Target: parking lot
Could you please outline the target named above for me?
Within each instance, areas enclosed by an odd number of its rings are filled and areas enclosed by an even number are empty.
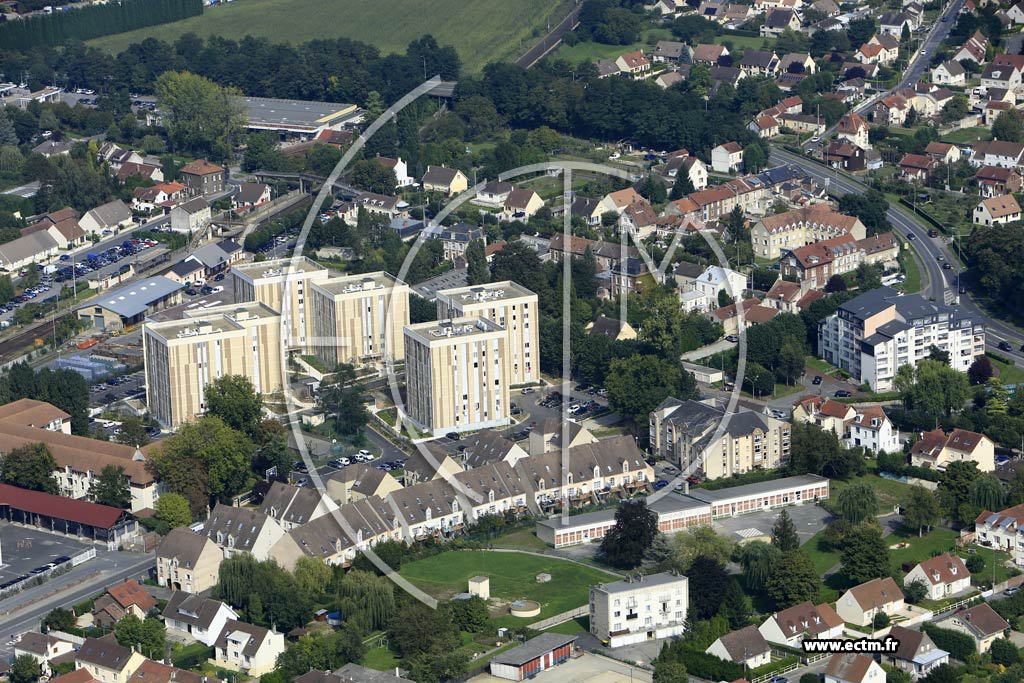
[[[16,526],[4,522],[0,524],[0,549],[2,549],[2,564],[0,564],[0,585],[30,574],[32,570],[47,564],[62,556],[71,557],[90,547],[88,543],[64,536],[48,533],[32,528]]]
[[[766,536],[770,536],[772,527],[781,510],[775,509],[719,519],[713,525],[718,534],[737,541],[752,534],[752,530]],[[819,505],[807,504],[784,508],[792,519],[802,544],[823,528],[831,517],[830,513]]]
[[[91,386],[90,397],[90,407],[98,407],[127,398],[144,398],[145,382],[144,372],[140,370],[127,375],[122,375],[95,383]]]

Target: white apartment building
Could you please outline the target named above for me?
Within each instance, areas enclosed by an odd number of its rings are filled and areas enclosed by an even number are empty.
[[[404,358],[402,327],[409,323],[409,289],[407,284],[384,272],[378,272],[341,277],[310,284],[314,333],[311,347],[317,357],[332,367],[339,363],[362,364],[368,362],[393,360],[398,362]]]
[[[746,276],[736,271],[718,266],[710,266],[692,282],[692,290],[707,298],[710,303],[710,308],[714,309],[718,307],[718,297],[720,292],[724,291],[734,300],[742,300],[743,293],[747,286]]]
[[[484,317],[507,330],[511,369],[509,384],[513,386],[535,382],[540,378],[539,359],[539,323],[537,294],[511,281],[492,283],[437,291],[437,317],[441,320],[473,316]]]
[[[466,317],[405,326],[404,331],[407,385],[406,414],[420,430],[437,436],[452,432],[471,431],[508,424],[509,418],[509,380],[511,373],[506,331],[496,323],[481,317]]]
[[[309,349],[308,342],[313,336],[313,318],[309,303],[310,285],[314,282],[325,282],[329,277],[329,271],[307,258],[296,259],[276,259],[260,262],[239,263],[232,267],[234,299],[236,303],[257,301],[280,313],[284,320],[284,342],[287,348],[304,351]]]
[[[269,394],[281,391],[282,382],[281,361],[281,316],[264,304],[251,302],[185,311],[185,319],[159,322],[146,322],[143,327],[143,345],[147,400],[150,413],[164,425],[173,428],[205,411],[205,388],[213,380],[226,375],[241,375],[247,377],[258,393]]]
[[[875,391],[891,391],[898,368],[906,364],[915,365],[928,356],[930,347],[934,346],[949,353],[951,367],[964,373],[985,349],[985,331],[983,325],[959,314],[956,308],[935,303],[919,295],[903,295],[887,286],[863,294],[842,305],[836,313],[819,323],[818,336],[819,357],[848,372],[860,383],[867,383]]]
[[[623,580],[592,586],[590,590],[590,632],[607,646],[614,648],[650,640],[682,635],[685,630],[688,600],[688,578],[675,573],[665,572],[646,576],[642,575],[630,576]]]

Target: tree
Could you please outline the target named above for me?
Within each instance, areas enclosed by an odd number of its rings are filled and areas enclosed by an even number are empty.
[[[117,642],[123,646],[131,648],[138,648],[143,655],[150,658],[163,656],[166,643],[166,635],[163,622],[154,617],[148,617],[143,621],[133,614],[128,614],[119,621],[114,628],[114,632]]]
[[[688,173],[681,169],[677,173],[676,178],[669,194],[668,199],[673,201],[684,197],[696,191],[690,178]]]
[[[689,587],[690,609],[692,613],[691,619],[701,620],[710,618],[717,614],[722,606],[727,588],[731,580],[722,563],[713,558],[705,556],[698,556],[692,563],[688,571],[690,583]]]
[[[74,626],[75,616],[71,611],[59,608],[55,608],[46,616],[42,623],[47,630],[55,630],[66,631]]]
[[[485,247],[482,240],[474,240],[466,247],[467,275],[467,281],[469,285],[476,285],[483,284],[489,281],[489,268],[486,259]]]
[[[350,181],[352,185],[362,190],[379,194],[388,195],[394,193],[397,182],[394,170],[384,165],[377,158],[371,158],[358,161],[352,167],[350,174]]]
[[[971,490],[973,483],[982,475],[974,461],[955,461],[948,464],[945,471],[940,476],[937,490],[941,506],[946,517],[962,524],[971,523],[981,511],[971,504]]]
[[[910,530],[916,529],[919,537],[923,536],[925,528],[929,530],[938,520],[941,512],[938,499],[933,492],[921,486],[912,486],[905,507],[903,521],[904,526]]]
[[[689,683],[690,679],[686,667],[681,661],[671,660],[662,661],[660,658],[654,661],[653,683]]]
[[[874,488],[865,482],[844,487],[837,497],[836,509],[840,517],[855,524],[867,519],[872,518],[878,513],[878,503]]]
[[[942,107],[941,116],[943,122],[948,123],[961,120],[969,113],[969,100],[964,94],[956,94]]]
[[[306,594],[317,595],[325,592],[331,577],[331,568],[318,558],[305,556],[298,559],[293,572],[298,585]]]
[[[131,446],[140,447],[149,444],[149,437],[146,431],[145,425],[140,417],[130,416],[123,419],[119,432],[116,436],[116,440],[120,443]]]
[[[743,151],[743,167],[746,172],[751,173],[756,173],[763,169],[767,162],[767,157],[761,145],[757,144],[749,144]]]
[[[47,446],[42,443],[25,445],[11,450],[0,458],[0,481],[22,488],[56,495],[60,490],[52,473],[58,468]]]
[[[188,500],[182,495],[172,492],[166,492],[156,500],[154,516],[168,525],[172,529],[189,525],[192,521],[192,515]]]
[[[844,572],[854,583],[862,583],[871,579],[886,577],[889,573],[889,551],[883,539],[880,527],[873,520],[855,525],[846,536],[841,554],[841,560]]]
[[[243,117],[239,103],[240,92],[223,87],[207,79],[188,72],[169,71],[164,72],[155,80],[154,89],[168,134],[174,148],[206,154],[219,161],[230,157],[234,146],[241,133]]]
[[[459,630],[474,633],[483,632],[487,627],[490,616],[487,602],[476,595],[466,600],[452,600],[445,604],[450,613],[452,621]]]
[[[16,657],[13,661],[10,671],[9,676],[10,683],[35,683],[42,675],[40,664],[32,655],[26,654]]]
[[[646,570],[653,573],[664,571],[670,567],[675,554],[675,550],[669,537],[663,533],[658,533],[644,554],[643,561],[643,565]]]
[[[994,374],[994,370],[990,360],[986,355],[979,355],[967,370],[968,377],[969,381],[972,386],[980,385],[986,383]]]
[[[705,526],[679,532],[671,540],[673,549],[669,564],[670,568],[680,573],[689,573],[695,559],[702,556],[712,559],[723,565],[728,562],[733,553],[734,545],[731,541],[715,532],[711,527]]]
[[[904,586],[904,594],[906,601],[912,604],[916,604],[928,596],[928,587],[922,579],[916,579],[910,583]]]
[[[746,626],[752,613],[751,603],[736,580],[732,578],[729,582],[724,595],[721,610],[728,620],[730,629],[736,630]]]
[[[397,652],[406,658],[422,654],[437,654],[455,649],[458,644],[457,631],[449,611],[432,609],[416,600],[406,598],[392,620],[389,629],[391,643]]]
[[[631,501],[625,501],[617,508],[615,516],[615,525],[607,531],[599,549],[599,556],[611,566],[624,569],[633,569],[641,564],[645,551],[651,546],[658,531],[656,514],[647,508],[645,499],[639,499]]]
[[[970,489],[970,502],[976,507],[982,510],[1001,510],[1006,496],[1001,482],[994,474],[987,473],[979,475],[972,483]]]
[[[248,378],[242,375],[225,375],[215,379],[206,385],[205,392],[206,414],[219,417],[227,426],[246,435],[250,438],[255,438],[262,415],[262,398]]]
[[[784,508],[777,517],[772,527],[771,540],[771,544],[783,553],[798,549],[800,544],[798,536],[793,522],[787,511]]]
[[[777,563],[774,571],[765,583],[765,588],[768,595],[775,603],[778,608],[782,609],[808,600],[815,601],[818,596],[821,580],[817,573],[809,556],[801,550],[794,550],[783,554]]]
[[[669,395],[683,400],[696,397],[696,384],[692,375],[677,362],[668,361],[652,355],[635,354],[627,358],[616,358],[611,361],[605,383],[611,408],[641,425],[647,425],[649,413]]]
[[[1018,648],[1013,642],[1006,638],[997,638],[992,643],[990,649],[993,664],[1008,666],[1019,663],[1020,659],[1020,654]]]
[[[754,590],[763,589],[780,561],[783,553],[775,546],[761,541],[752,541],[742,545],[739,550],[739,561],[743,569],[747,585]]]
[[[356,381],[355,370],[350,364],[340,364],[331,381],[322,385],[317,398],[319,408],[335,417],[335,428],[338,433],[345,435],[356,435],[370,418],[362,399],[364,392],[361,384]]]
[[[1024,118],[1018,110],[1010,109],[999,114],[992,127],[993,138],[995,139],[1013,142],[1020,142],[1024,137]]]
[[[890,625],[890,616],[884,612],[880,611],[875,613],[872,619],[872,625],[875,630],[878,630],[886,627]]]
[[[100,504],[118,508],[127,509],[131,507],[132,497],[128,478],[122,466],[107,464],[100,472],[90,487],[89,494],[94,501]]]

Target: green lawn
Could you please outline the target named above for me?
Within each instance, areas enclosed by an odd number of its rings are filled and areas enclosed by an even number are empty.
[[[905,293],[915,293],[920,291],[923,286],[920,269],[915,258],[907,251],[901,251],[899,255],[899,261],[906,276],[906,278],[900,287]]]
[[[345,0],[243,0],[233,3],[205,8],[202,15],[170,23],[97,39],[89,43],[115,53],[152,36],[170,42],[190,31],[202,37],[215,35],[236,38],[251,34],[282,42],[298,43],[316,39],[346,37],[375,45],[383,53],[404,52],[409,42],[428,33],[434,35],[439,45],[455,45],[466,71],[475,73],[488,62],[515,59],[534,44],[547,26],[557,24],[566,14],[571,3],[566,0],[508,0],[499,4],[488,0],[468,0],[455,6],[446,0],[377,0],[373,2],[349,2]]]
[[[580,633],[589,633],[589,616],[583,616],[554,626],[545,631],[569,635]]]
[[[426,592],[440,600],[448,599],[456,593],[467,591],[468,578],[479,575],[489,576],[492,602],[509,602],[522,598],[536,600],[542,605],[540,616],[527,620],[516,618],[495,609],[494,626],[520,626],[587,604],[589,585],[615,580],[619,578],[606,572],[553,557],[540,557],[528,554],[480,551],[453,551],[403,565],[399,573]],[[537,583],[535,576],[543,572],[550,574],[552,578],[548,583]]]
[[[805,366],[810,368],[823,375],[830,375],[839,370],[835,367],[821,359],[809,355],[805,359]]]
[[[954,131],[946,135],[942,136],[942,140],[949,143],[955,143],[959,144],[972,143],[981,140],[986,141],[991,139],[991,132],[988,128],[978,127],[972,127]]]
[[[758,37],[740,36],[723,34],[716,37],[712,42],[715,44],[723,44],[728,43],[732,45],[733,51],[742,51],[748,49],[760,50],[771,49],[774,42],[772,39]]]
[[[522,529],[509,533],[490,541],[492,547],[519,550],[543,551],[548,549],[548,546],[536,536],[532,528]]]
[[[399,659],[396,654],[386,647],[379,647],[367,650],[363,658],[362,664],[368,668],[383,671],[392,671],[399,663]]]
[[[853,478],[849,481],[831,480],[830,500],[834,502],[843,488],[856,483],[866,483],[875,489],[879,504],[879,513],[891,512],[894,506],[907,499],[908,485],[870,473],[859,477]]]
[[[1024,369],[989,356],[989,360],[996,371],[1001,382],[1005,384],[1017,384],[1024,383]]]
[[[561,44],[553,53],[553,57],[557,59],[563,59],[573,64],[577,64],[581,62],[593,62],[604,59],[613,59],[625,53],[637,50],[643,50],[648,54],[653,45],[659,40],[672,40],[673,36],[670,30],[663,28],[652,28],[643,32],[640,40],[630,45],[611,45],[589,41],[580,42],[572,46]]]

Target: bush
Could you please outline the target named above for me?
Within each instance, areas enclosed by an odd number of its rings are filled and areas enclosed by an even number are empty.
[[[949,652],[951,656],[965,662],[969,656],[976,653],[976,649],[974,641],[971,637],[963,633],[939,627],[929,622],[924,622],[920,629],[929,636],[938,648]]]
[[[889,615],[884,612],[879,612],[874,615],[872,622],[873,628],[877,630],[889,626],[891,621]]]
[[[1020,660],[1020,654],[1018,648],[1008,639],[1004,638],[1000,638],[993,641],[990,650],[993,663],[1008,666],[1018,663]]]
[[[820,676],[817,674],[809,673],[805,673],[799,678],[799,683],[820,683]]]
[[[971,555],[966,559],[965,564],[968,570],[973,574],[984,570],[985,566],[985,562],[982,556],[974,554],[976,555]]]

